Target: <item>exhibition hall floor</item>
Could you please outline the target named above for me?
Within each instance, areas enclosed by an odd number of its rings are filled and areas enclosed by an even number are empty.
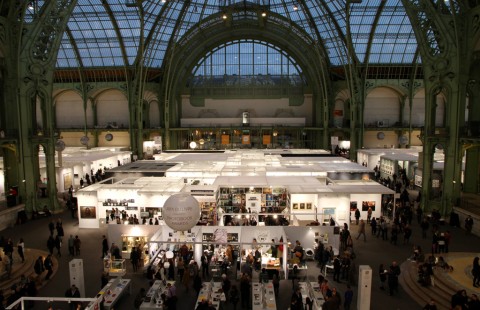
[[[367,233],[367,242],[354,240],[355,262],[356,266],[363,265],[370,265],[373,270],[372,304],[371,309],[386,309],[385,305],[389,304],[388,309],[420,309],[419,305],[401,288],[398,294],[390,297],[386,291],[380,290],[377,270],[380,263],[389,264],[394,260],[400,263],[406,260],[412,254],[412,244],[418,244],[426,251],[430,248],[431,236],[430,232],[427,239],[422,239],[418,224],[414,220],[412,224],[413,234],[410,244],[405,245],[401,242],[396,246],[375,237]],[[59,216],[63,221],[66,240],[71,235],[78,235],[82,242],[80,256],[74,257],[83,259],[85,268],[84,272],[86,297],[94,297],[101,288],[101,276],[103,269],[101,254],[101,247],[102,235],[107,234],[105,225],[99,229],[79,229],[77,219],[72,219],[69,211],[52,217],[56,220]],[[22,225],[18,225],[3,231],[0,234],[6,238],[13,238],[15,245],[20,237],[24,238],[26,247],[46,250],[46,242],[49,234],[48,225],[51,218],[43,218],[30,221]],[[68,262],[73,258],[68,255],[65,241],[62,249],[63,257],[58,258],[59,268],[56,274],[39,292],[39,296],[49,297],[54,296],[62,297],[69,286],[69,269]],[[477,236],[465,234],[464,230],[446,225],[440,227],[440,231],[450,230],[452,234],[451,252],[467,252],[480,253],[480,240]],[[141,287],[148,288],[148,282],[142,273],[132,273],[131,265],[127,264],[128,271],[125,277],[133,280],[132,295],[123,297],[114,309],[124,310],[133,309],[133,300]],[[291,281],[283,280],[281,284],[279,298],[277,302],[277,309],[286,310],[289,305],[292,292]],[[192,289],[187,294],[180,284],[178,290],[179,300],[178,309],[194,309],[196,300]],[[319,272],[314,262],[308,262],[308,272],[303,275],[314,282]],[[346,287],[344,283],[334,283],[331,274],[327,277],[342,295]],[[68,304],[55,303],[54,309],[69,309]],[[42,302],[36,302],[34,309],[46,309],[46,304]],[[352,225],[351,229],[352,235],[356,237],[356,226]],[[225,309],[233,309],[231,304]],[[353,299],[356,304],[356,293]],[[356,287],[352,288],[356,292]],[[239,304],[237,309],[241,309]]]

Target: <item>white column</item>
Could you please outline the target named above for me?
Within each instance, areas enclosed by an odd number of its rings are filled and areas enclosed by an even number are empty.
[[[360,265],[359,268],[358,294],[357,305],[357,310],[369,310],[370,308],[371,297],[372,275],[372,270],[370,266],[366,265]]]

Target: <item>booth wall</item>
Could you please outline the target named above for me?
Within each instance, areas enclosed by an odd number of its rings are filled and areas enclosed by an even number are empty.
[[[381,194],[351,194],[351,202],[356,202],[356,206],[360,211],[360,219],[367,220],[367,213],[368,209],[363,206],[364,202],[374,202],[375,206],[374,209],[372,206],[372,216],[377,218],[381,216],[381,207],[382,199]],[[354,213],[355,211],[354,209],[350,209],[351,220],[354,221],[355,219]]]
[[[99,228],[99,221],[101,217],[99,214],[101,214],[98,205],[97,192],[78,192],[77,194],[78,206],[78,210],[79,228]],[[87,207],[94,212],[87,214],[84,212]]]
[[[328,242],[324,244],[331,246],[336,249],[339,249],[339,235],[334,235],[334,226],[320,226],[300,227],[288,226],[284,227],[286,235],[289,241],[292,245],[292,250],[295,245],[296,240],[300,241],[304,249],[305,250],[310,249],[314,250],[315,239],[319,239],[319,242],[322,242],[322,235],[328,237]]]

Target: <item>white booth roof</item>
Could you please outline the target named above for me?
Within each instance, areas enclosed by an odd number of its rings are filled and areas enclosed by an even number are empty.
[[[270,187],[286,187],[290,185],[301,184],[309,184],[313,186],[321,186],[322,184],[317,178],[308,176],[245,176],[239,177],[223,176],[219,176],[215,181],[213,185],[226,187],[226,186],[237,187]]]
[[[381,159],[386,159],[398,161],[404,161],[417,162],[418,160],[418,152],[417,154],[405,153],[399,153],[394,152],[380,156]]]
[[[301,194],[314,193],[323,193],[342,194],[346,193],[353,194],[394,194],[394,191],[384,186],[377,183],[376,185],[372,184],[373,185],[329,185],[313,186],[309,184],[303,185],[294,185],[288,186],[288,191],[291,193]]]

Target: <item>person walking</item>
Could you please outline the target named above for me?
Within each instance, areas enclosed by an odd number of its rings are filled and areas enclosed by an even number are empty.
[[[54,235],[50,235],[48,238],[47,243],[47,248],[51,256],[52,254],[53,256],[53,252],[55,247],[55,240],[53,236]]]
[[[70,235],[69,239],[68,240],[68,246],[69,254],[70,256],[74,256],[74,240],[73,235]]]
[[[80,298],[80,292],[77,287],[73,284],[72,284],[70,288],[66,290],[65,295],[65,297],[70,298]],[[70,308],[72,310],[77,308],[77,306],[78,302],[69,302]]]
[[[59,237],[60,241],[63,241],[64,234],[64,230],[62,222],[59,220],[56,225],[57,235]]]
[[[40,256],[36,259],[34,266],[34,269],[35,273],[37,276],[38,277],[43,273],[45,269],[44,266],[43,258],[44,257]]]
[[[76,235],[74,241],[74,253],[75,257],[76,255],[80,255],[81,240],[79,239],[78,235]]]
[[[60,257],[61,257],[61,251],[62,241],[60,236],[58,234],[55,239],[55,247],[57,250],[57,256]]]
[[[248,275],[244,273],[242,275],[240,279],[240,283],[241,303],[242,309],[250,307],[251,303],[250,299],[251,283],[250,279]]]
[[[135,272],[137,272],[138,268],[138,266],[139,258],[137,249],[134,247],[133,246],[130,254],[130,258],[134,273]]]
[[[25,262],[24,252],[25,246],[23,238],[20,238],[19,242],[17,244],[17,251],[23,263]]]
[[[49,280],[53,272],[53,266],[52,255],[49,254],[46,258],[45,257],[44,264],[45,270],[47,270],[47,273],[45,277],[45,280]]]
[[[366,243],[366,238],[365,227],[366,225],[364,220],[362,219],[361,218],[358,231],[358,235],[356,239],[358,240],[361,235],[363,234],[364,240]]]
[[[53,218],[48,225],[49,231],[50,231],[50,235],[53,236],[55,228],[55,224]]]
[[[344,294],[344,310],[350,310],[351,305],[352,303],[353,297],[353,293],[354,293],[349,284],[347,284],[347,289]]]
[[[360,213],[359,209],[357,208],[355,211],[355,215],[356,225],[359,225]]]
[[[390,267],[387,275],[388,279],[389,290],[390,296],[392,296],[394,292],[398,292],[398,277],[400,274],[401,270],[396,261],[393,261],[391,266]]]
[[[381,284],[380,288],[381,290],[385,290],[385,283],[387,279],[387,276],[388,272],[385,268],[384,264],[382,262],[379,267],[379,272],[380,284]]]
[[[474,223],[473,218],[469,215],[468,215],[465,220],[465,224],[466,234],[471,234],[473,227]]]
[[[472,266],[473,285],[475,287],[479,287],[480,285],[480,269],[479,258],[478,256],[474,258]]]
[[[102,240],[102,258],[101,256],[102,260],[105,256],[108,256],[109,248],[109,244],[107,239],[105,235],[103,235]]]

